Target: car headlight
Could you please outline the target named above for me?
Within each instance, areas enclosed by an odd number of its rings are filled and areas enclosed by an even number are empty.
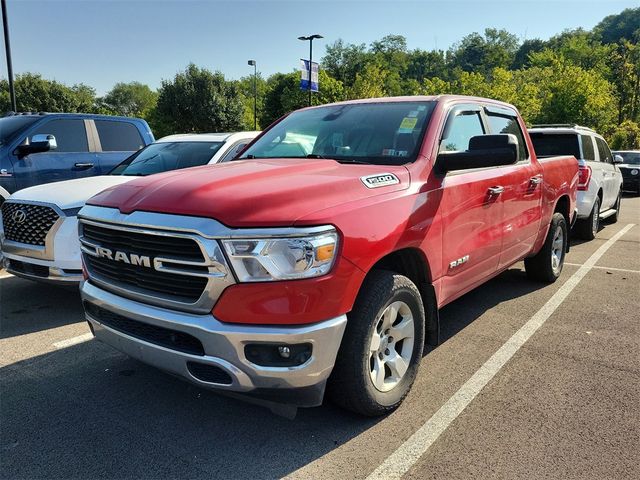
[[[319,233],[307,234],[280,236],[276,233],[268,238],[247,238],[222,240],[227,255],[237,277],[240,282],[253,282],[302,279],[321,276],[329,272],[334,264],[338,243],[338,235],[334,227],[328,227]]]
[[[630,174],[633,175],[638,175],[639,171],[638,169],[634,169],[632,170],[631,170]]]

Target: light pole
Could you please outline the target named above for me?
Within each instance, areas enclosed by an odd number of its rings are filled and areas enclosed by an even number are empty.
[[[255,60],[248,60],[248,65],[254,67],[254,122],[254,130],[257,130],[257,64]]]
[[[11,52],[8,25],[6,2],[6,0],[1,0],[1,6],[3,21],[4,38],[6,53],[7,68],[9,87],[12,110],[16,113],[17,108],[14,84],[12,63],[11,56]]]
[[[308,84],[309,106],[313,105],[312,104],[312,88],[311,84],[312,72],[312,44],[314,39],[320,39],[325,37],[319,34],[314,34],[309,36],[302,36],[298,37],[299,40],[304,41],[309,41],[309,65],[308,80]]]

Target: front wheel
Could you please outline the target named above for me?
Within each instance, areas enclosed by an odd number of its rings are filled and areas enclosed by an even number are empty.
[[[400,405],[408,393],[416,377],[422,356],[425,331],[425,312],[420,294],[415,284],[406,277],[389,271],[374,271],[366,278],[353,310],[349,315],[345,333],[328,386],[327,393],[333,401],[344,408],[366,416],[375,416],[388,413]]]
[[[546,282],[550,283],[555,282],[560,275],[563,268],[568,238],[567,234],[568,230],[565,217],[559,213],[554,213],[545,242],[541,250],[533,257],[525,259],[525,268],[527,276],[533,280]]]

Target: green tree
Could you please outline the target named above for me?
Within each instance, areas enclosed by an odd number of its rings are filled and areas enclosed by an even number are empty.
[[[58,82],[44,79],[38,74],[27,73],[15,76],[15,87],[17,106],[18,111],[33,111],[66,112],[74,113],[81,112],[92,112],[95,108],[95,92],[92,88],[82,84],[70,87]],[[0,111],[9,111],[11,107],[9,94],[8,81],[3,79],[0,83]]]
[[[144,117],[148,116],[157,103],[158,94],[147,85],[138,82],[122,83],[115,83],[113,88],[101,99],[101,103],[107,110],[113,114],[127,116]]]
[[[332,77],[346,85],[351,85],[355,80],[356,74],[364,68],[365,64],[369,62],[371,55],[367,52],[365,44],[347,44],[341,39],[338,40],[326,46],[325,54],[322,58],[321,62],[322,68]]]
[[[604,43],[617,43],[624,39],[630,41],[636,41],[640,40],[640,8],[628,9],[623,10],[621,13],[605,17],[594,29],[594,34]]]
[[[356,73],[356,78],[352,86],[347,89],[347,98],[351,99],[372,98],[382,97],[386,96],[385,84],[389,73],[378,66],[374,64],[368,64],[361,73]]]
[[[483,36],[476,32],[466,36],[450,50],[449,54],[453,67],[458,67],[467,72],[474,72],[487,73],[498,67],[507,68],[513,63],[519,44],[518,40],[516,36],[502,29],[486,28]]]
[[[173,133],[191,132],[195,133],[210,132],[236,131],[242,128],[244,107],[240,93],[236,84],[226,81],[223,74],[219,72],[214,72],[189,64],[184,72],[177,73],[173,80],[164,80],[159,90],[157,104],[152,119],[152,125],[157,136]]]
[[[542,40],[538,39],[530,39],[523,42],[515,53],[514,60],[511,66],[514,69],[518,69],[525,68],[530,66],[530,54],[542,51],[546,48],[546,42]]]
[[[640,149],[640,125],[637,123],[627,119],[614,129],[609,138],[609,143],[612,149],[620,150],[629,149]]]
[[[308,106],[308,92],[300,89],[300,72],[293,72],[288,74],[277,73],[267,79],[267,90],[264,97],[264,105],[260,121],[261,125],[266,126],[282,116],[294,110]],[[312,95],[312,105],[319,105],[344,100],[344,88],[342,82],[333,78],[325,70],[319,69],[319,92]]]

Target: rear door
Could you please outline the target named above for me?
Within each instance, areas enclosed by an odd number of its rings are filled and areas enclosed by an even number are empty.
[[[449,171],[442,180],[442,202],[440,208],[443,224],[443,273],[441,295],[442,303],[471,289],[496,271],[501,250],[503,206],[501,195],[490,194],[490,188],[499,187],[503,174],[500,168],[479,168],[471,170]],[[465,105],[455,106],[449,113],[441,138],[439,151],[463,151],[468,149],[471,137],[487,133],[487,127],[483,119],[480,105]]]
[[[87,134],[86,121],[80,118],[54,118],[41,122],[28,132],[28,137],[38,134],[44,134],[55,135],[57,148],[48,152],[34,153],[21,158],[14,158],[14,173],[18,189],[24,188],[35,185],[77,178],[92,176],[97,174],[92,153],[89,148],[89,140]]]
[[[523,131],[523,126],[519,122],[516,112],[507,108],[491,106],[484,109],[491,134],[512,134],[516,136],[519,147],[518,160],[516,164],[499,168],[502,173],[500,184],[505,188],[502,194],[503,212],[502,249],[498,268],[507,267],[525,256],[530,252],[537,237],[541,220],[541,208],[543,181],[541,168],[538,163],[532,161]]]
[[[92,121],[92,132],[95,140],[97,161],[99,166],[100,174],[107,174],[125,159],[146,145],[138,129],[134,123],[124,120],[96,119]]]

